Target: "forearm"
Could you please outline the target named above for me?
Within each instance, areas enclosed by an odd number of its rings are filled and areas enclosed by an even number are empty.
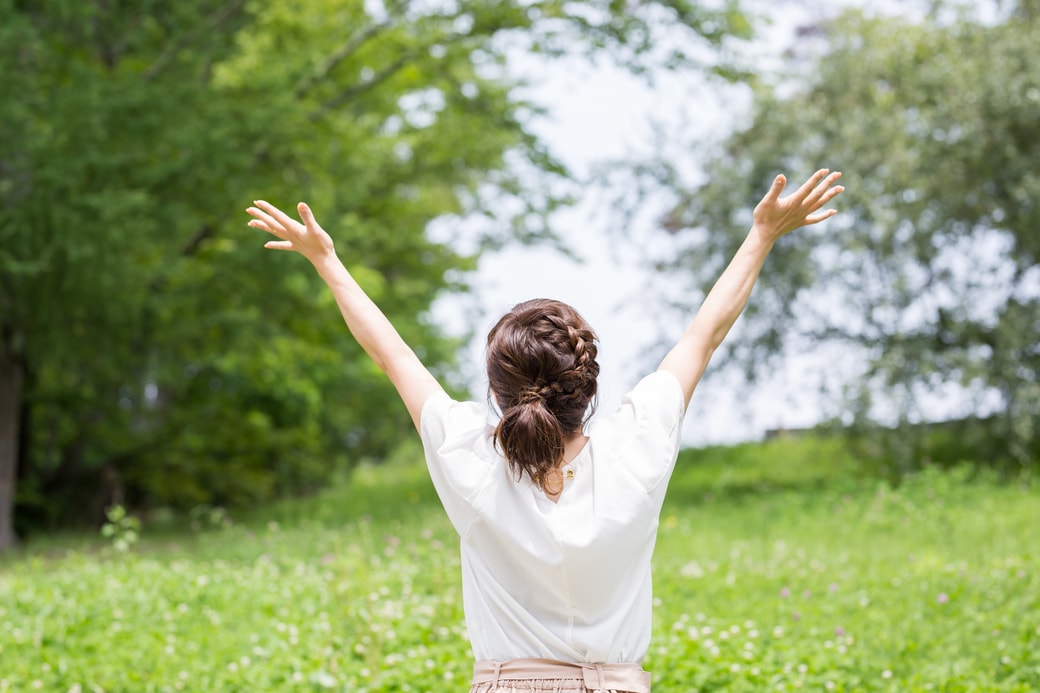
[[[775,240],[753,226],[744,241],[705,299],[695,316],[677,343],[665,357],[659,368],[673,373],[684,390],[685,399],[688,403],[715,350],[720,345],[747,304],[751,292]]]
[[[315,269],[331,290],[349,330],[359,344],[382,371],[387,372],[394,360],[413,353],[376,304],[372,301],[345,267],[340,259],[334,253],[313,262]]]
[[[331,290],[350,332],[364,350],[390,379],[400,395],[417,429],[419,428],[422,406],[429,395],[442,388],[378,307],[363,290],[335,254],[331,254],[314,262],[315,268]]]
[[[722,342],[745,307],[766,259],[775,243],[756,227],[752,227],[739,249],[711,290],[684,335],[702,335],[711,350],[716,349]]]

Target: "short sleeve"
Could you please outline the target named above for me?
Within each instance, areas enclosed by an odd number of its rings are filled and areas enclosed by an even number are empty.
[[[488,414],[487,407],[475,402],[457,402],[441,391],[430,396],[424,404],[420,419],[420,433],[429,472],[435,488],[449,518],[460,535],[464,535],[475,514],[473,506],[480,491],[486,484],[495,465],[497,455],[492,438],[492,429],[487,422]]]
[[[638,480],[648,493],[653,492],[661,483],[669,478],[680,448],[682,421],[685,411],[685,400],[682,387],[672,373],[661,370],[644,377],[623,399],[618,411],[604,422],[603,426],[622,465]]]

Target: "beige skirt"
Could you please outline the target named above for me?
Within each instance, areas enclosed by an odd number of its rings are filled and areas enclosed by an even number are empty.
[[[502,662],[478,661],[475,665],[470,693],[527,693],[534,692],[559,693],[650,693],[651,675],[638,664],[613,664],[571,663],[545,659],[513,659]]]

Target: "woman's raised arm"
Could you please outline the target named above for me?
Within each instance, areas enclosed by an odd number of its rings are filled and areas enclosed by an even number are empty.
[[[308,206],[301,202],[297,207],[302,224],[269,203],[259,200],[246,210],[253,218],[248,225],[268,232],[279,238],[264,244],[267,248],[299,252],[310,261],[331,290],[351,333],[366,352],[390,379],[404,402],[418,430],[422,405],[430,395],[442,389],[440,384],[421,362],[378,307],[363,291],[337,256],[331,237],[320,227]]]
[[[841,174],[823,169],[818,171],[795,192],[781,200],[780,195],[787,183],[783,175],[777,176],[768,192],[755,208],[752,227],[743,243],[706,298],[693,320],[677,343],[664,358],[659,367],[674,374],[683,388],[687,405],[713,354],[745,307],[765,260],[777,239],[799,227],[820,222],[836,213],[834,209],[819,211],[822,207],[843,191],[843,187],[834,185]]]

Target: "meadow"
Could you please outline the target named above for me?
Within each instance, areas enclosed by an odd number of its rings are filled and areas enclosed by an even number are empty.
[[[645,664],[654,674],[654,693],[706,691],[1039,691],[1040,680],[1040,491],[963,468],[925,471],[896,485],[862,472],[838,440],[804,438],[683,453],[668,493],[655,558],[655,636]],[[462,614],[457,541],[417,460],[416,450],[386,464],[363,467],[311,499],[284,502],[231,516],[217,509],[201,509],[190,518],[145,522],[141,540],[123,552],[98,535],[41,539],[0,562],[0,691],[114,692],[119,691],[466,691],[471,661]]]

